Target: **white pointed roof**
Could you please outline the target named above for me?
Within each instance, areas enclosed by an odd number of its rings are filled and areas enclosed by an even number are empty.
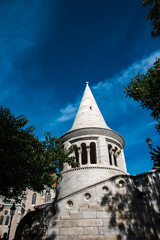
[[[89,127],[101,128],[110,129],[105,122],[105,121],[100,111],[96,102],[90,89],[88,85],[88,82],[86,82],[86,86],[78,111],[72,127],[70,130],[70,131],[83,128],[91,128]]]

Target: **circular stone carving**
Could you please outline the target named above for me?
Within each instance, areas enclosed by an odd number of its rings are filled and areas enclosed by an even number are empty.
[[[84,194],[85,200],[89,200],[91,198],[91,194],[90,193],[86,193]]]
[[[110,189],[106,186],[103,186],[102,189],[103,193],[107,193],[109,190]]]
[[[66,208],[71,209],[73,207],[73,203],[70,199],[68,202],[67,200]]]
[[[118,184],[119,187],[121,188],[125,186],[125,182],[122,180],[120,180]]]

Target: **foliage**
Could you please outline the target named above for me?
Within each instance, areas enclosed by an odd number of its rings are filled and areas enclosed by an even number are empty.
[[[153,152],[149,152],[151,153],[151,158],[154,162],[154,167],[160,167],[160,147],[157,146],[157,150],[153,148]]]
[[[151,114],[150,114],[157,122],[156,127],[158,132],[160,133],[160,59],[159,59],[155,62],[153,67],[148,69],[146,74],[139,74],[132,78],[130,84],[129,84],[125,87],[126,91],[125,89],[126,96],[128,96],[132,98],[136,101],[140,102],[141,106],[144,108],[151,110]]]
[[[152,37],[159,37],[160,35],[160,1],[158,0],[144,0],[142,5],[146,7],[151,6],[149,13],[146,18],[146,19],[151,21],[153,26],[153,31],[151,33]]]
[[[73,149],[65,150],[63,144],[58,138],[54,137],[47,133],[43,142],[40,142],[37,137],[33,134],[34,128],[33,126],[26,127],[27,122],[28,124],[28,119],[22,115],[17,117],[12,114],[8,108],[3,108],[1,105],[0,110],[0,194],[8,198],[17,198],[25,191],[27,187],[31,187],[36,191],[41,191],[44,187],[46,185],[51,187],[55,180],[53,177],[53,173],[59,176],[59,171],[63,168],[63,164],[67,162],[73,167],[77,166],[76,165],[74,158],[69,156]]]

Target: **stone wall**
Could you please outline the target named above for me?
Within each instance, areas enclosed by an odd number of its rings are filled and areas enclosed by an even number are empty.
[[[34,232],[36,239],[50,240],[54,239],[61,240],[69,240],[74,239],[78,240],[87,239],[122,240],[156,240],[160,239],[160,171],[156,170],[134,176],[128,175],[123,175],[115,176],[107,180],[95,184],[89,187],[82,189],[78,192],[69,195],[56,201],[49,206],[39,210],[39,218],[32,218],[32,223],[30,229],[28,227],[27,231]],[[19,232],[19,235],[25,231],[23,226],[23,231]],[[42,230],[40,236],[40,229],[44,229]]]

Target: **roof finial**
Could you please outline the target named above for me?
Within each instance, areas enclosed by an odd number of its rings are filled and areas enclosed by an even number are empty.
[[[86,84],[87,85],[90,83],[87,81]]]

